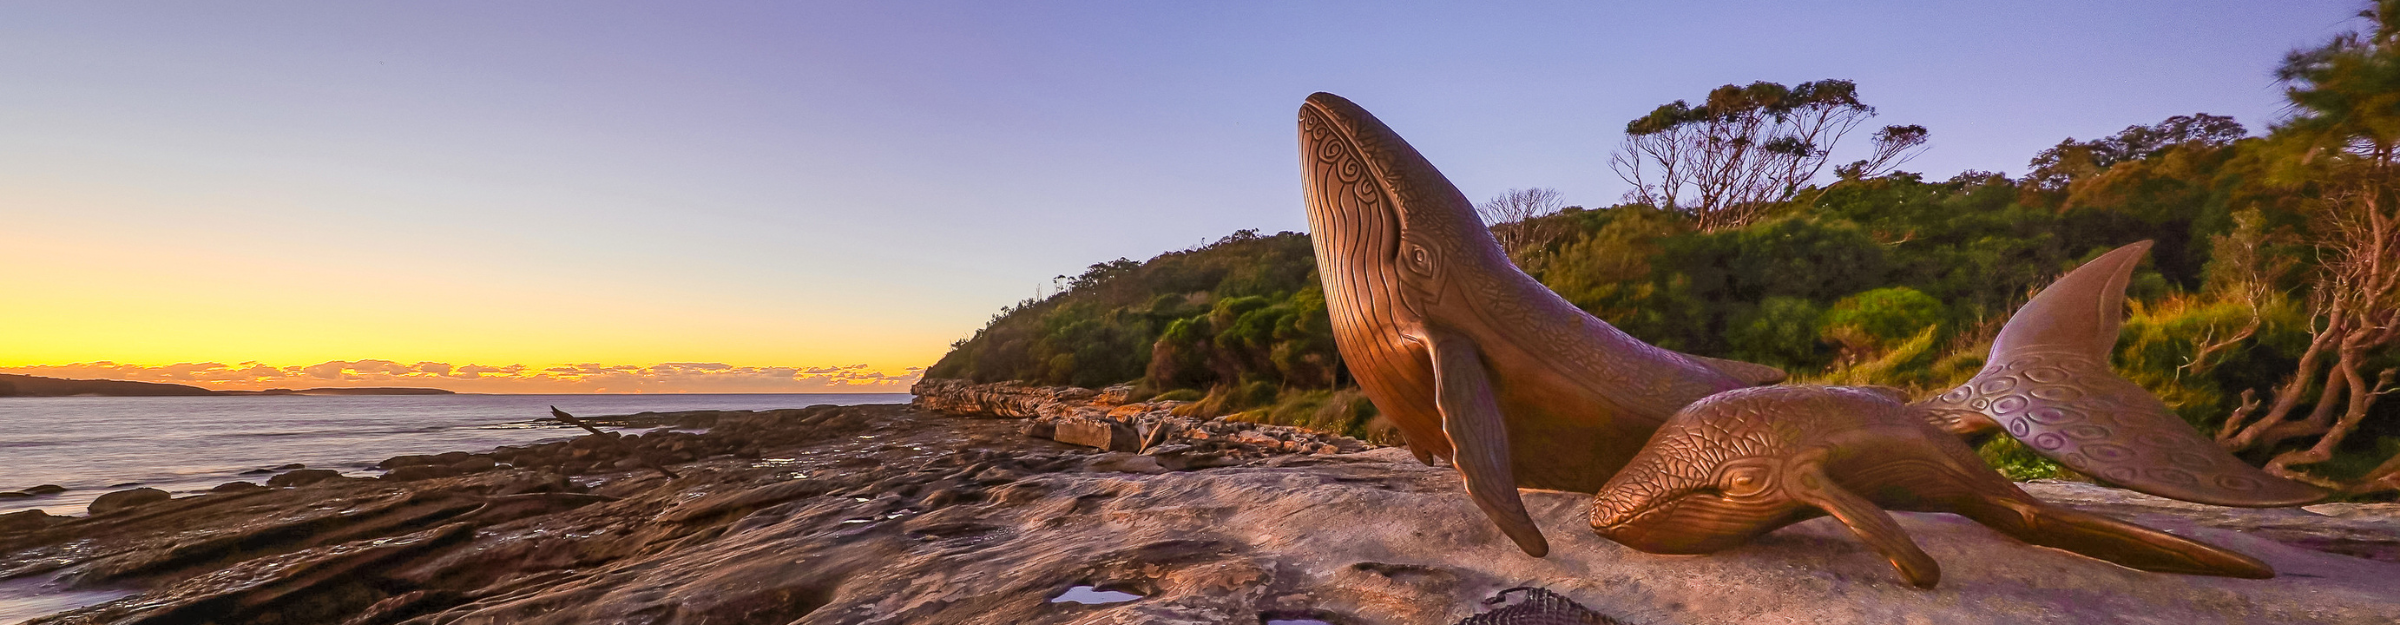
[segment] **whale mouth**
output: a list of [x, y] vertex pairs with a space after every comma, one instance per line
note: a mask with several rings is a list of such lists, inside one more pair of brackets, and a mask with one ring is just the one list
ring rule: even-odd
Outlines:
[[1665, 496], [1648, 498], [1632, 508], [1608, 515], [1607, 520], [1601, 520], [1596, 516], [1591, 525], [1595, 531], [1605, 535], [1637, 529], [1667, 520], [1693, 496], [1701, 493], [1694, 491], [1684, 491]]

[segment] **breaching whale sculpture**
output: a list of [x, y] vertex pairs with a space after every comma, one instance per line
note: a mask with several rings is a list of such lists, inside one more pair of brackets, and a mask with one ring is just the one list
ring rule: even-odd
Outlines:
[[[1339, 350], [1360, 388], [1398, 428], [1420, 461], [1446, 460], [1459, 469], [1472, 500], [1519, 548], [1536, 557], [1547, 554], [1547, 542], [1522, 506], [1518, 487], [1600, 494], [1604, 485], [1624, 484], [1617, 504], [1641, 509], [1651, 497], [1726, 497], [1716, 486], [1648, 492], [1631, 484], [1668, 484], [1655, 463], [1628, 468], [1672, 417], [1708, 397], [1785, 379], [1775, 367], [1682, 354], [1647, 344], [1580, 310], [1514, 267], [1460, 191], [1407, 143], [1365, 110], [1338, 96], [1317, 92], [1300, 107], [1301, 162], [1313, 244]], [[1901, 411], [1955, 435], [1973, 437], [2004, 431], [2063, 464], [2135, 490], [2204, 503], [2261, 507], [2309, 504], [2328, 493], [2248, 467], [2190, 428], [2144, 391], [2110, 372], [2105, 363], [2121, 322], [2124, 283], [2147, 243], [2116, 250], [2071, 274], [2024, 306], [1996, 340], [1990, 367], [1959, 389]], [[1723, 547], [1810, 515], [1813, 504], [1780, 523], [1719, 519], [1693, 525], [1703, 537], [1679, 544]], [[1917, 445], [1909, 437], [1793, 441], [1794, 449], [1832, 448], [1869, 458]], [[2208, 566], [2164, 566], [2161, 570], [2255, 577], [2265, 566], [2227, 551]], [[2131, 539], [2078, 543], [2108, 560], [2138, 565], [2158, 559], [2122, 553], [2158, 543]], [[1696, 436], [1685, 442], [1694, 458], [1720, 458], [1740, 441]], [[1777, 392], [1848, 394], [1820, 386]], [[2046, 509], [2047, 518], [2095, 518]]]

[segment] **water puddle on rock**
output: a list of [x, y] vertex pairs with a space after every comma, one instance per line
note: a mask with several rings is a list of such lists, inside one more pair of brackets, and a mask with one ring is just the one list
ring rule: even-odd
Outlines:
[[1074, 603], [1090, 605], [1121, 603], [1141, 599], [1142, 595], [1096, 587], [1089, 585], [1078, 585], [1069, 588], [1063, 593], [1051, 599], [1050, 603]]

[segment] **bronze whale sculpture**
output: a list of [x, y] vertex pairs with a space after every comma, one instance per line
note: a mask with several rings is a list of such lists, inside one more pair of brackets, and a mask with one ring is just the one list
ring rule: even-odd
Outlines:
[[[1473, 502], [1521, 549], [1537, 557], [1547, 553], [1546, 541], [1521, 505], [1519, 487], [1595, 494], [1646, 446], [1664, 422], [1689, 405], [1719, 393], [1783, 380], [1773, 367], [1683, 354], [1644, 343], [1570, 304], [1510, 264], [1465, 196], [1405, 141], [1365, 110], [1338, 96], [1318, 92], [1299, 111], [1303, 179], [1312, 239], [1340, 354], [1362, 390], [1396, 426], [1421, 461], [1447, 460], [1459, 469]], [[2047, 289], [2012, 320], [1995, 343], [1993, 366], [1963, 387], [1912, 409], [1962, 437], [2002, 432], [2026, 441], [2039, 453], [2134, 490], [2221, 505], [2284, 506], [2320, 500], [2324, 491], [2262, 473], [2221, 450], [2104, 365], [2121, 317], [2123, 280], [2148, 244], [2137, 244], [2106, 255]]]
[[1901, 530], [1884, 509], [1957, 513], [2028, 543], [2057, 548], [2142, 570], [2252, 578], [2273, 577], [2272, 568], [2248, 556], [2138, 525], [2049, 505], [2027, 494], [1989, 467], [1960, 440], [1930, 423], [1889, 389], [1783, 386], [1728, 391], [1702, 399], [1671, 418], [1647, 447], [1596, 496], [1590, 526], [1603, 537], [1646, 552], [1687, 554], [1715, 552], [1796, 522], [1830, 513], [1891, 563], [1910, 584], [1928, 589], [1939, 581], [1940, 567]]

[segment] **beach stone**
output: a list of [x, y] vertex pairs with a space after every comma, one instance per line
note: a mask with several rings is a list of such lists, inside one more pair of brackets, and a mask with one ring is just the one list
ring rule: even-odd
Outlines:
[[13, 499], [30, 498], [35, 496], [29, 493], [16, 491], [0, 491], [0, 499]]
[[41, 529], [63, 519], [49, 515], [44, 511], [36, 509], [0, 514], [0, 533], [24, 532]]
[[435, 456], [427, 455], [402, 455], [387, 459], [378, 464], [379, 468], [388, 470], [408, 466], [413, 466], [437, 464], [438, 462]]
[[55, 484], [44, 484], [24, 489], [24, 492], [36, 495], [44, 495], [61, 493], [68, 489]]
[[137, 488], [104, 494], [95, 499], [88, 507], [89, 512], [94, 515], [106, 514], [170, 500], [172, 496], [165, 491], [154, 488]]
[[209, 491], [213, 493], [234, 493], [265, 489], [265, 487], [253, 482], [243, 481], [234, 481], [221, 484], [214, 487]]
[[308, 485], [342, 477], [338, 471], [323, 469], [302, 469], [274, 476], [267, 481], [267, 485], [271, 487], [296, 487]]

